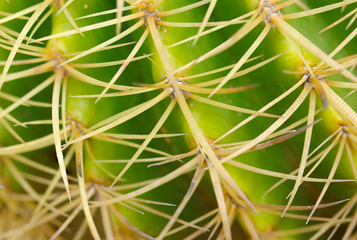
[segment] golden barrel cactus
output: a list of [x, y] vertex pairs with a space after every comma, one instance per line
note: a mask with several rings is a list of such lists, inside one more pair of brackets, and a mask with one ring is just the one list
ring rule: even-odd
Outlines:
[[0, 239], [228, 239], [357, 239], [357, 96], [356, 66], [357, 62], [357, 0], [195, 0], [0, 0]]

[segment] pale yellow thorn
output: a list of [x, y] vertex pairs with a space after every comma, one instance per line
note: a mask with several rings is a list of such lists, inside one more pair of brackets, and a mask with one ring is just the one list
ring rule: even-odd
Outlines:
[[332, 87], [348, 89], [352, 89], [356, 90], [357, 88], [357, 83], [347, 82], [334, 81], [326, 79], [325, 81], [328, 86]]
[[[346, 135], [343, 135], [341, 140], [340, 144], [335, 160], [328, 177], [329, 180], [333, 178], [338, 166], [342, 156], [346, 141]], [[318, 199], [315, 204], [313, 209], [310, 214], [306, 223], [307, 224], [312, 216], [316, 210], [328, 188], [330, 184], [331, 183], [326, 182], [320, 194]]]
[[12, 156], [11, 154], [11, 159], [17, 162], [19, 162], [28, 166], [32, 168], [33, 169], [52, 175], [56, 174], [57, 171], [54, 169], [41, 163], [36, 162], [36, 160], [33, 160], [28, 158], [21, 155], [13, 154]]
[[121, 29], [121, 23], [120, 19], [122, 18], [124, 9], [123, 10], [124, 6], [124, 0], [116, 0], [116, 5], [117, 9], [116, 13], [116, 17], [118, 21], [118, 22], [116, 26], [116, 34], [118, 35], [120, 33]]
[[[296, 181], [294, 186], [288, 202], [281, 216], [282, 217], [283, 217], [289, 208], [294, 199], [299, 187], [301, 184], [301, 180], [303, 176], [307, 161], [309, 152], [312, 135], [313, 125], [311, 125], [306, 131], [302, 155], [301, 160], [299, 165], [299, 169]], [[313, 124], [314, 120], [316, 104], [316, 95], [315, 90], [311, 90], [310, 93], [310, 100], [309, 105], [308, 118], [307, 125]]]
[[258, 136], [245, 145], [240, 149], [226, 157], [222, 160], [220, 161], [223, 163], [236, 157], [253, 147], [265, 139], [277, 129], [285, 122], [286, 122], [302, 103], [310, 92], [312, 88], [311, 84], [307, 85], [306, 85], [298, 97], [294, 102], [284, 113], [279, 119], [274, 122], [271, 126]]
[[349, 200], [347, 204], [340, 209], [329, 221], [320, 228], [318, 230], [310, 239], [310, 240], [314, 240], [321, 239], [319, 238], [334, 225], [336, 221], [338, 221], [341, 216], [343, 217], [343, 214], [347, 212], [348, 214], [352, 208], [353, 208], [357, 201], [357, 194], [355, 194], [352, 199]]
[[148, 184], [146, 184], [141, 188], [132, 191], [126, 194], [104, 201], [93, 202], [92, 205], [95, 206], [111, 205], [111, 204], [130, 199], [139, 196], [156, 188], [188, 172], [193, 170], [197, 164], [197, 160], [196, 158], [189, 161], [180, 167], [166, 175], [161, 177], [154, 181]]
[[[130, 41], [132, 42], [128, 42], [116, 44], [105, 47], [100, 50], [97, 51], [97, 52], [109, 50], [122, 47], [134, 44], [137, 42], [135, 41]], [[74, 56], [79, 54], [85, 51], [79, 51], [77, 52], [72, 52], [63, 54], [64, 57], [67, 58], [71, 56]], [[71, 65], [72, 66], [75, 64]]]
[[230, 225], [228, 215], [227, 208], [223, 191], [222, 186], [220, 182], [221, 181], [219, 176], [215, 168], [211, 167], [211, 163], [209, 159], [208, 158], [204, 159], [207, 161], [209, 168], [210, 166], [209, 171], [212, 183], [216, 197], [220, 214], [224, 232], [225, 238], [225, 239], [230, 240], [232, 239], [232, 237]]
[[[16, 52], [30, 56], [39, 57], [46, 57], [47, 54], [45, 53], [41, 53], [28, 51], [26, 50], [18, 49], [18, 51]], [[0, 43], [0, 47], [4, 49], [9, 50], [11, 51], [12, 47], [1, 44]], [[3, 64], [1, 65], [7, 65], [5, 64], [7, 63]]]
[[342, 135], [341, 128], [339, 133], [334, 140], [322, 153], [322, 155], [319, 159], [312, 167], [306, 175], [305, 177], [309, 177], [317, 168], [334, 147], [341, 141], [341, 137]]
[[341, 127], [339, 128], [334, 132], [331, 134], [320, 144], [308, 155], [308, 159], [309, 158], [313, 155], [323, 146], [335, 136], [341, 132]]
[[0, 122], [3, 126], [13, 137], [19, 141], [24, 144], [25, 142], [21, 137], [13, 128], [5, 119], [1, 118], [0, 117]]
[[[330, 56], [331, 58], [341, 51], [348, 43], [352, 41], [357, 34], [357, 26], [340, 44], [335, 48], [333, 52], [329, 54], [329, 58]], [[321, 62], [319, 66], [322, 64]]]
[[249, 114], [256, 116], [260, 116], [274, 118], [279, 118], [279, 116], [267, 113], [261, 112], [243, 108], [230, 105], [216, 101], [211, 100], [191, 93], [188, 94], [188, 98], [207, 104], [221, 108], [222, 108], [238, 112]]
[[16, 39], [12, 37], [0, 29], [0, 36], [4, 38], [5, 39], [9, 40], [10, 41], [14, 41], [15, 43]]
[[206, 4], [210, 2], [212, 0], [201, 0], [201, 1], [178, 8], [166, 11], [158, 12], [157, 15], [159, 18], [173, 15], [178, 14], [183, 12], [188, 11]]
[[[99, 134], [91, 138], [103, 141], [110, 142], [126, 146], [139, 149], [141, 145], [133, 142], [131, 141], [127, 141], [119, 139], [113, 139], [106, 137], [101, 136], [101, 134]], [[158, 155], [169, 157], [173, 157], [172, 155], [164, 151], [163, 151], [148, 147], [145, 147], [144, 150], [150, 152], [154, 153]]]
[[246, 205], [254, 211], [256, 210], [253, 205], [242, 191], [223, 166], [211, 147], [208, 143], [197, 123], [194, 118], [191, 112], [183, 95], [177, 93], [176, 98], [185, 117], [190, 127], [193, 136], [196, 142], [200, 149], [201, 154], [207, 154], [207, 156], [211, 161], [213, 166], [222, 177], [234, 190], [242, 199]]
[[325, 82], [321, 81], [322, 88], [323, 88], [325, 92], [329, 103], [336, 111], [340, 113], [341, 117], [346, 118], [355, 127], [357, 127], [357, 113], [329, 87]]
[[17, 80], [19, 79], [37, 75], [48, 72], [52, 70], [53, 70], [54, 64], [52, 61], [48, 61], [50, 62], [47, 62], [38, 66], [21, 71], [17, 72], [11, 73], [5, 76], [4, 81], [5, 82]]
[[[41, 47], [30, 45], [28, 45], [24, 43], [20, 43], [19, 48], [18, 50], [20, 51], [21, 50], [28, 55], [32, 55], [35, 56], [36, 54], [38, 55], [42, 53], [43, 55], [43, 57], [47, 57], [48, 58], [51, 53], [50, 50], [45, 48], [41, 46]], [[0, 42], [7, 45], [2, 45], [4, 46], [3, 48], [7, 49], [12, 50], [13, 45], [16, 43], [16, 40], [8, 40], [0, 39]], [[17, 34], [16, 38], [20, 37], [19, 36], [19, 34]], [[29, 38], [25, 37], [24, 40], [28, 39]], [[23, 51], [26, 50], [28, 51]]]
[[[19, 36], [19, 33], [15, 31], [10, 28], [8, 28], [4, 26], [0, 25], [0, 30], [1, 30], [5, 33], [2, 35], [6, 36], [5, 39], [10, 40], [15, 42], [17, 37]], [[25, 36], [24, 40], [28, 40], [29, 38]], [[39, 42], [39, 44], [44, 44], [43, 42]], [[32, 40], [31, 38], [30, 40]]]
[[58, 68], [55, 74], [55, 78], [54, 83], [52, 99], [52, 123], [53, 135], [57, 158], [62, 177], [68, 197], [71, 202], [71, 200], [69, 186], [66, 170], [66, 168], [64, 164], [63, 154], [61, 148], [61, 137], [59, 123], [59, 102], [61, 85], [64, 72], [63, 68]]
[[[228, 88], [224, 88], [217, 90], [216, 94], [228, 94], [226, 93], [232, 94], [248, 90], [259, 86], [259, 84], [254, 84], [250, 85], [237, 87]], [[214, 90], [215, 89], [207, 88], [201, 88], [187, 84], [183, 84], [178, 87], [183, 91], [195, 93], [204, 94], [209, 94], [213, 92]]]
[[[63, 8], [63, 11], [67, 19], [76, 31], [78, 33], [83, 37], [84, 37], [84, 35], [79, 28], [71, 16], [67, 8], [65, 8], [67, 7]], [[61, 0], [62, 2], [64, 1], [62, 0]], [[72, 0], [68, 0], [70, 1]]]
[[140, 49], [142, 45], [146, 39], [149, 33], [149, 29], [147, 28], [144, 32], [135, 46], [132, 50], [129, 55], [116, 73], [110, 81], [106, 87], [102, 92], [95, 102], [96, 104], [103, 96], [111, 87], [115, 82], [121, 75]]
[[132, 224], [121, 214], [120, 213], [112, 204], [111, 206], [108, 206], [111, 208], [111, 212], [114, 213], [114, 214], [117, 218], [120, 221], [128, 228], [132, 231], [137, 234], [143, 238], [151, 240], [155, 240], [156, 239], [147, 234], [143, 232], [136, 227]]
[[[77, 20], [83, 19], [90, 18], [98, 16], [101, 16], [109, 14], [115, 13], [119, 10], [115, 9], [110, 9], [112, 10], [108, 10], [104, 11], [91, 14], [83, 16], [76, 18], [74, 19]], [[123, 7], [123, 11], [131, 10], [132, 9], [137, 8], [137, 6], [129, 5], [131, 6], [127, 6]]]
[[[222, 222], [222, 218], [219, 213], [216, 217], [215, 221], [212, 221], [212, 224], [216, 223], [215, 224], [213, 228], [210, 228], [213, 230], [210, 230], [210, 234], [208, 239], [210, 239], [211, 240], [215, 234], [216, 234], [218, 229]], [[196, 235], [195, 237], [186, 239], [187, 240], [192, 240], [197, 238], [198, 236]], [[218, 234], [217, 240], [218, 240], [219, 235]], [[222, 240], [221, 238], [220, 240]]]
[[173, 70], [171, 66], [165, 51], [163, 44], [162, 44], [160, 35], [156, 26], [154, 16], [149, 16], [147, 19], [148, 26], [153, 40], [158, 54], [160, 58], [165, 70], [168, 77], [169, 82], [171, 83], [174, 90], [175, 91], [179, 91], [178, 84], [173, 72]]
[[[102, 221], [102, 225], [104, 229], [104, 233], [105, 237], [106, 240], [115, 240], [114, 233], [115, 235], [114, 229], [113, 231], [112, 220], [111, 215], [107, 206], [102, 206], [101, 205], [100, 210]], [[99, 200], [104, 200], [104, 199], [101, 193], [98, 190], [99, 194], [98, 193]]]
[[[101, 136], [105, 137], [121, 139], [144, 139], [148, 138], [149, 134], [125, 134], [107, 133], [102, 133]], [[155, 138], [165, 138], [181, 136], [185, 136], [188, 134], [186, 133], [173, 133], [171, 134], [156, 134], [152, 137]]]
[[[236, 215], [237, 209], [238, 207], [228, 200], [226, 200], [226, 204], [228, 209], [228, 214], [229, 224], [231, 228], [236, 220]], [[217, 239], [221, 240], [225, 240], [225, 235], [223, 230], [221, 229], [219, 237]]]
[[61, 0], [61, 5], [62, 5], [60, 9], [57, 11], [56, 15], [58, 15], [64, 10], [72, 3], [75, 1], [73, 0], [68, 0], [65, 4], [63, 0]]
[[[116, 61], [103, 62], [91, 63], [77, 63], [71, 64], [72, 67], [77, 69], [82, 68], [86, 68], [84, 69], [91, 68], [98, 68], [112, 66], [117, 66], [122, 64], [126, 61], [124, 60], [118, 60]], [[155, 55], [153, 54], [147, 54], [149, 55], [137, 56], [139, 57], [134, 57], [131, 62], [132, 62], [144, 59], [149, 57], [150, 56]]]
[[[137, 110], [142, 108], [142, 107], [147, 105], [147, 103], [151, 103], [151, 102], [156, 99], [152, 99], [128, 109], [109, 117], [95, 124], [87, 129], [91, 131], [104, 126], [114, 121], [123, 117], [125, 117], [130, 114], [134, 111], [138, 111]], [[162, 99], [169, 95], [170, 93], [170, 91], [168, 90], [164, 90], [165, 93], [161, 93], [155, 98], [159, 98]], [[102, 136], [106, 137], [111, 135], [108, 135], [102, 134]]]
[[[7, 158], [4, 158], [4, 160], [11, 173], [11, 174], [15, 179], [21, 186], [25, 192], [27, 192], [32, 199], [38, 201], [40, 200], [40, 196], [32, 186], [25, 178], [22, 174], [24, 173], [22, 172], [20, 172], [16, 167], [14, 163]], [[49, 204], [45, 204], [46, 208], [50, 210], [54, 213], [56, 213], [63, 216], [65, 214], [56, 208], [52, 206]]]
[[34, 88], [29, 92], [24, 95], [15, 102], [2, 111], [0, 113], [0, 118], [4, 117], [5, 116], [9, 113], [14, 110], [18, 107], [23, 104], [37, 94], [47, 87], [52, 83], [54, 79], [52, 75], [51, 77], [47, 79]]
[[257, 17], [258, 13], [259, 15], [260, 8], [256, 9], [256, 10], [253, 15], [248, 22], [243, 25], [240, 29], [227, 40], [216, 47], [196, 59], [176, 70], [177, 71], [179, 72], [184, 70], [190, 67], [194, 64], [200, 63], [201, 62], [222, 52], [229, 48], [236, 43], [245, 36], [253, 29], [264, 20], [264, 19], [268, 13], [266, 11], [261, 14]]
[[302, 10], [306, 10], [305, 11], [310, 9], [310, 8], [307, 4], [302, 2], [303, 1], [300, 1], [296, 2], [296, 5], [299, 6]]
[[[91, 213], [88, 201], [89, 200], [86, 191], [86, 184], [85, 182], [83, 170], [84, 170], [83, 166], [83, 143], [82, 141], [75, 143], [75, 154], [76, 158], [77, 174], [79, 188], [80, 192], [81, 200], [81, 204], [88, 226], [92, 236], [95, 240], [101, 240], [97, 229], [93, 219], [92, 213]], [[77, 130], [73, 130], [77, 132], [79, 131]], [[78, 136], [78, 134], [75, 135]]]
[[[322, 159], [329, 153], [330, 149], [334, 147], [336, 145], [335, 141], [332, 143], [325, 149], [321, 152], [317, 154], [317, 155], [307, 162], [306, 167], [310, 166], [311, 164], [315, 163], [314, 167], [317, 167], [319, 163], [318, 162]], [[282, 179], [279, 181], [267, 190], [263, 195], [263, 197], [264, 197], [273, 190], [275, 189], [286, 181], [288, 179]], [[290, 173], [289, 175], [295, 177], [295, 174], [297, 174], [299, 170], [299, 168]], [[311, 169], [308, 174], [304, 177], [307, 177], [310, 172], [312, 173]]]
[[350, 143], [348, 141], [346, 145], [346, 150], [351, 166], [356, 182], [357, 182], [357, 170], [356, 165], [354, 161], [353, 155], [351, 149], [350, 145], [349, 147]]
[[[181, 80], [193, 79], [206, 76], [210, 76], [209, 75], [221, 72], [231, 69], [236, 65], [234, 64], [233, 64], [223, 67], [208, 71], [201, 73], [191, 75], [183, 77], [180, 77]], [[259, 56], [253, 57], [249, 59], [244, 63], [247, 63], [253, 61], [260, 58], [263, 58], [263, 55], [261, 55]]]
[[347, 229], [344, 234], [342, 240], [354, 239], [356, 238], [356, 234], [353, 235], [355, 236], [350, 236], [353, 234], [353, 230], [354, 230], [357, 224], [357, 209], [354, 213], [351, 221], [348, 225]]
[[0, 77], [0, 90], [4, 82], [7, 74], [18, 50], [22, 42], [26, 36], [30, 29], [37, 20], [39, 17], [52, 2], [54, 0], [46, 0], [41, 3], [38, 5], [34, 5], [36, 6], [35, 11], [22, 30], [16, 41], [13, 46], [6, 63], [3, 69], [2, 73]]
[[151, 131], [150, 133], [141, 145], [139, 149], [138, 149], [130, 160], [116, 178], [111, 185], [112, 188], [116, 183], [125, 173], [132, 165], [138, 158], [140, 155], [148, 145], [163, 125], [171, 113], [176, 104], [176, 100], [172, 99], [170, 103], [165, 111], [162, 115], [157, 123]]
[[49, 239], [50, 240], [54, 240], [58, 238], [61, 234], [61, 233], [67, 229], [67, 228], [73, 221], [78, 215], [81, 211], [81, 207], [77, 207], [71, 214], [71, 215], [67, 217], [65, 221], [62, 223], [56, 231]]
[[64, 137], [66, 143], [67, 141], [67, 122], [66, 117], [67, 119], [66, 109], [67, 91], [67, 87], [68, 77], [65, 75], [63, 78], [62, 82], [62, 86], [61, 103], [61, 114], [62, 124], [62, 128], [64, 131]]
[[243, 65], [253, 53], [261, 43], [264, 39], [270, 30], [271, 28], [271, 24], [267, 23], [263, 30], [254, 42], [249, 48], [246, 52], [240, 59], [237, 63], [231, 70], [228, 74], [224, 79], [223, 81], [219, 83], [219, 84], [214, 90], [208, 97], [209, 98], [211, 97], [229, 81], [234, 75]]
[[[37, 219], [34, 221], [32, 221], [27, 225], [24, 227], [28, 229], [38, 226], [42, 225], [42, 224], [52, 220], [63, 214], [60, 213], [65, 213], [70, 211], [74, 208], [80, 204], [80, 198], [76, 198], [79, 194], [79, 190], [74, 190], [72, 196], [74, 199], [72, 203], [65, 203], [65, 202], [68, 198], [66, 194], [66, 193], [53, 194], [50, 198], [51, 202], [48, 204], [51, 206], [58, 209], [58, 210], [59, 211], [50, 213], [45, 209], [44, 209], [40, 212], [39, 213]], [[66, 216], [68, 216], [67, 213]]]
[[357, 12], [357, 8], [353, 10], [352, 11], [345, 15], [341, 18], [338, 20], [334, 22], [328, 26], [321, 30], [320, 31], [319, 33], [322, 33], [328, 30], [337, 25], [349, 17], [353, 14]]
[[[259, 112], [264, 112], [279, 102], [294, 91], [302, 84], [306, 81], [307, 77], [305, 76], [297, 83], [293, 86], [278, 97], [273, 100], [258, 111]], [[212, 145], [218, 142], [222, 139], [229, 135], [252, 120], [257, 116], [253, 115], [252, 115], [238, 124], [213, 142], [211, 145]]]
[[143, 1], [141, 0], [125, 0], [125, 2], [129, 3], [131, 5], [135, 6], [137, 9], [139, 6], [139, 4]]
[[[94, 24], [82, 27], [78, 28], [82, 33], [84, 32], [93, 30], [113, 25], [117, 24], [117, 19], [111, 19], [113, 20], [108, 20], [104, 22]], [[47, 40], [59, 38], [72, 35], [79, 33], [74, 29], [75, 30], [70, 30], [63, 32], [55, 34], [50, 35], [39, 39], [36, 39], [29, 42], [31, 43], [41, 42]], [[134, 19], [139, 18], [144, 16], [144, 13], [140, 12], [126, 16], [122, 17], [121, 20], [123, 22], [129, 21]]]
[[343, 0], [344, 4], [345, 3], [341, 8], [341, 13], [345, 10], [346, 6], [346, 1], [348, 0]]
[[355, 76], [334, 60], [315, 45], [308, 39], [305, 37], [294, 28], [284, 21], [280, 16], [276, 15], [272, 15], [271, 18], [271, 22], [275, 24], [276, 24], [277, 28], [285, 34], [283, 35], [288, 35], [308, 50], [317, 57], [321, 59], [321, 60], [337, 70], [341, 71], [341, 74], [347, 78], [353, 81], [357, 82], [357, 77]]
[[38, 29], [47, 18], [50, 17], [54, 10], [54, 7], [52, 7], [38, 22], [31, 32], [27, 40], [26, 44], [28, 44], [30, 40], [34, 40], [32, 38], [34, 34], [35, 34]]
[[[202, 23], [200, 22], [180, 22], [164, 21], [158, 20], [157, 19], [156, 24], [163, 27], [168, 27], [187, 28], [200, 27]], [[206, 27], [214, 27], [219, 26], [217, 27], [224, 26], [233, 25], [245, 23], [248, 21], [242, 20], [240, 21], [228, 21], [210, 22], [206, 23]], [[202, 36], [208, 34], [208, 32], [207, 31], [213, 30], [212, 29], [206, 31], [185, 39], [181, 41], [170, 46], [168, 47], [172, 47], [174, 45], [176, 46], [183, 43], [183, 41], [186, 42], [190, 40], [191, 41], [193, 40], [195, 36]]]
[[349, 23], [347, 25], [345, 29], [347, 30], [354, 22], [357, 18], [357, 13], [355, 13], [355, 14], [351, 19]]
[[[128, 96], [133, 95], [140, 94], [157, 90], [159, 89], [154, 88], [144, 88], [142, 89], [134, 90], [130, 91], [126, 91], [110, 93], [103, 95], [102, 97], [106, 98], [122, 96]], [[101, 95], [99, 94], [94, 94], [92, 95], [82, 95], [70, 96], [70, 98], [97, 98]], [[160, 89], [162, 88], [158, 88]]]
[[[296, 130], [294, 128], [305, 122], [307, 118], [305, 117], [294, 123], [272, 134], [267, 138], [266, 138], [264, 142], [258, 144], [246, 152], [249, 152], [254, 151], [269, 147], [286, 140], [291, 138], [299, 134], [304, 131], [305, 131], [308, 126], [302, 127]], [[223, 154], [221, 155], [227, 154], [234, 151], [250, 141], [248, 140], [244, 141], [241, 141], [232, 143], [224, 144], [215, 144], [216, 147], [231, 147], [226, 149], [214, 150], [219, 154]], [[323, 119], [318, 119], [320, 120], [317, 120], [313, 123], [314, 125]]]
[[191, 128], [192, 134], [196, 142], [199, 146], [202, 154], [207, 154], [208, 157], [217, 171], [229, 184], [243, 200], [249, 207], [255, 211], [255, 208], [222, 165], [208, 143], [197, 123], [194, 118], [181, 91], [175, 78], [173, 69], [169, 61], [159, 34], [155, 24], [153, 16], [147, 17], [147, 21], [151, 34], [153, 40], [159, 56], [163, 64], [165, 70], [170, 81], [171, 82], [175, 97], [185, 117], [187, 122]]
[[244, 209], [240, 208], [239, 207], [236, 211], [238, 212], [238, 217], [242, 220], [238, 222], [242, 222], [247, 230], [248, 230], [250, 237], [253, 240], [261, 240], [260, 235], [256, 226], [252, 219], [250, 214]]
[[91, 146], [89, 145], [89, 141], [84, 141], [85, 147], [86, 152], [87, 152], [89, 157], [92, 162], [97, 164], [98, 167], [105, 175], [113, 180], [114, 180], [116, 176], [110, 172], [107, 168], [101, 165], [102, 162], [101, 161], [97, 161], [91, 149]]
[[[252, 11], [248, 13], [231, 20], [223, 24], [221, 21], [218, 25], [218, 26], [212, 28], [201, 33], [199, 36], [203, 36], [219, 30], [223, 28], [231, 25], [236, 24], [243, 22], [247, 22], [244, 20], [243, 19], [248, 17], [252, 15], [254, 15], [255, 11]], [[169, 46], [167, 47], [169, 48], [177, 46], [193, 40], [194, 39], [196, 35], [189, 37], [180, 41]], [[176, 72], [178, 71], [177, 69]]]
[[[53, 134], [52, 134], [30, 141], [28, 141], [25, 143], [18, 144], [0, 148], [0, 156], [7, 155], [24, 153], [47, 147], [53, 145], [54, 141], [53, 140]], [[60, 133], [61, 136], [63, 136], [63, 129]]]
[[138, 115], [157, 104], [157, 103], [166, 98], [169, 94], [169, 90], [163, 92], [154, 98], [148, 101], [125, 111], [124, 112], [128, 114], [122, 114], [116, 119], [103, 126], [84, 134], [81, 136], [71, 141], [69, 141], [63, 146], [65, 147], [69, 146], [69, 145], [79, 141], [82, 141], [98, 134], [106, 131], [124, 122], [125, 122]]
[[152, 5], [152, 6], [155, 10], [159, 5], [160, 7], [160, 4], [165, 0], [155, 0], [153, 4]]
[[334, 4], [330, 4], [319, 8], [311, 9], [306, 11], [288, 14], [283, 15], [282, 18], [285, 19], [295, 19], [299, 18], [313, 15], [325, 12], [351, 4], [357, 2], [357, 0], [345, 0], [347, 1], [339, 2]]
[[[146, 158], [138, 159], [137, 162], [148, 163], [152, 162], [171, 161], [179, 161], [187, 157], [191, 157], [197, 154], [198, 150], [196, 149], [195, 149], [191, 151], [183, 154], [180, 154], [172, 156], [173, 155], [167, 156], [150, 158]], [[109, 160], [108, 159], [104, 160], [95, 160], [93, 157], [93, 162], [96, 163], [126, 163], [130, 161], [130, 159]], [[114, 189], [115, 187], [111, 188]]]
[[[284, 54], [285, 53], [282, 53], [275, 56], [265, 60], [259, 63], [245, 69], [237, 72], [232, 78], [232, 79], [235, 78], [245, 75], [258, 69], [261, 67], [262, 67], [273, 61]], [[191, 84], [191, 86], [202, 87], [206, 87], [218, 84], [224, 79], [224, 77], [216, 79], [207, 81], [206, 81], [199, 83]], [[189, 77], [185, 78], [184, 76], [182, 79], [189, 79]]]
[[142, 20], [139, 21], [131, 27], [127, 29], [118, 35], [96, 46], [73, 57], [60, 64], [60, 66], [66, 65], [67, 64], [78, 59], [88, 55], [97, 51], [119, 40], [133, 32], [139, 28], [143, 25], [144, 25], [144, 20], [140, 19]]
[[[79, 226], [77, 230], [75, 235], [73, 236], [73, 240], [82, 240], [88, 231], [87, 230], [87, 223], [84, 218], [84, 220], [82, 220], [82, 222]], [[94, 213], [95, 215], [98, 209], [92, 209], [91, 213], [94, 215]]]
[[199, 29], [197, 35], [196, 34], [194, 41], [193, 39], [193, 44], [194, 46], [197, 42], [199, 38], [199, 37], [203, 31], [207, 24], [209, 20], [216, 5], [217, 1], [218, 0], [210, 0], [210, 4], [206, 13]]
[[[58, 170], [54, 172], [56, 173], [52, 173], [53, 177], [52, 176], [51, 182], [48, 186], [46, 190], [43, 194], [35, 209], [32, 215], [32, 217], [31, 221], [37, 219], [39, 219], [40, 215], [39, 214], [42, 208], [50, 198], [51, 193], [52, 193], [60, 179], [61, 179], [61, 174], [60, 170]], [[71, 147], [66, 154], [65, 158], [64, 159], [65, 166], [67, 166], [72, 158], [74, 153], [74, 147]]]
[[[249, 165], [244, 163], [232, 160], [229, 160], [227, 163], [238, 168], [246, 170], [255, 173], [273, 177], [280, 178], [283, 180], [299, 180], [298, 178], [299, 177], [294, 175], [294, 173], [288, 174], [267, 170]], [[313, 178], [307, 176], [307, 174], [304, 178], [304, 176], [300, 179], [301, 181], [306, 182], [315, 182], [319, 183], [334, 182], [351, 182], [355, 180], [347, 179], [334, 179], [328, 180], [324, 178]]]
[[[220, 209], [216, 208], [215, 211], [211, 211], [211, 213], [209, 217], [213, 218], [212, 220], [207, 223], [202, 227], [205, 229], [201, 229], [196, 231], [190, 235], [185, 238], [185, 240], [193, 240], [199, 238], [203, 234], [208, 232], [209, 230], [211, 233], [215, 230], [214, 227], [212, 229], [212, 225], [218, 222], [220, 218], [218, 210]], [[172, 235], [173, 234], [178, 232], [178, 231], [183, 229], [184, 228], [177, 227], [177, 228], [169, 232], [168, 234]], [[207, 218], [208, 218], [208, 214], [207, 215], [206, 219]], [[212, 215], [214, 216], [211, 216]], [[211, 229], [213, 230], [210, 230]]]
[[169, 221], [161, 231], [159, 235], [156, 239], [158, 240], [162, 240], [164, 238], [175, 223], [182, 212], [191, 198], [206, 171], [202, 171], [201, 172], [204, 159], [204, 156], [201, 155], [201, 162], [197, 167], [194, 175], [191, 181], [190, 187], [185, 195], [183, 199], [180, 203], [175, 212], [169, 220]]
[[[45, 125], [52, 124], [52, 120], [36, 120], [32, 121], [25, 122], [22, 124], [29, 125]], [[51, 106], [52, 108], [52, 105]]]
[[[305, 131], [309, 125], [305, 125], [305, 126], [298, 129], [294, 129], [302, 124], [307, 121], [307, 116], [303, 118], [284, 128], [270, 135], [270, 137], [266, 139], [271, 141], [268, 142], [272, 142], [276, 141], [280, 142], [279, 139], [289, 139], [289, 138], [297, 135], [301, 132]], [[313, 125], [315, 125], [321, 121], [322, 121], [322, 119], [318, 119], [313, 122]], [[319, 113], [321, 112], [319, 108], [315, 113], [315, 116]], [[261, 145], [260, 144], [256, 146], [258, 147]]]
[[16, 13], [12, 13], [8, 16], [0, 19], [0, 24], [2, 24], [8, 22], [12, 20], [20, 17], [32, 12], [36, 11], [39, 7], [41, 3], [37, 4], [22, 10]]
[[309, 63], [300, 49], [290, 37], [290, 36], [283, 32], [282, 33], [283, 35], [289, 43], [299, 56], [302, 61], [304, 65], [307, 69], [307, 72], [310, 73], [311, 76], [314, 76], [314, 73], [311, 68]]
[[355, 54], [348, 57], [340, 59], [343, 60], [342, 63], [342, 65], [346, 68], [351, 67], [351, 71], [353, 71], [357, 65], [357, 54]]
[[[26, 128], [28, 127], [23, 123], [22, 123], [15, 118], [13, 117], [9, 114], [8, 113], [5, 117], [6, 119], [15, 124]], [[0, 106], [0, 111], [4, 111], [3, 110]]]
[[286, 1], [281, 3], [277, 3], [274, 7], [274, 11], [276, 11], [289, 6], [295, 4], [296, 4], [302, 0], [288, 0]]
[[[39, 63], [43, 62], [48, 61], [48, 58], [34, 58], [34, 59], [18, 60], [13, 61], [12, 64], [13, 65], [23, 65], [30, 64]], [[0, 65], [5, 65], [6, 63], [6, 61], [0, 61]]]
[[[84, 74], [72, 67], [67, 65], [63, 65], [62, 67], [66, 70], [69, 75], [75, 78], [80, 81], [87, 83], [91, 85], [101, 86], [102, 87], [106, 87], [108, 83], [100, 81], [89, 76], [85, 74]], [[132, 90], [137, 89], [137, 87], [120, 85], [114, 85], [113, 84], [112, 89], [122, 91], [128, 90]]]
[[[191, 224], [195, 224], [200, 222], [211, 217], [216, 214], [219, 210], [217, 208], [197, 218], [190, 222]], [[189, 226], [187, 225], [183, 225], [174, 229], [169, 232], [168, 232], [166, 236], [169, 236], [181, 231]], [[209, 223], [202, 227], [202, 230], [198, 230], [198, 231], [205, 232], [207, 231]]]

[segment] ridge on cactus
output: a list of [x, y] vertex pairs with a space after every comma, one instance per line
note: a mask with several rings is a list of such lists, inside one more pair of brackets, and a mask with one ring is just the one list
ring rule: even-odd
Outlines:
[[227, 239], [272, 239], [276, 240], [291, 239], [357, 239], [357, 67], [357, 0], [314, 1], [310, 0], [106, 0], [0, 0], [0, 239], [96, 239]]

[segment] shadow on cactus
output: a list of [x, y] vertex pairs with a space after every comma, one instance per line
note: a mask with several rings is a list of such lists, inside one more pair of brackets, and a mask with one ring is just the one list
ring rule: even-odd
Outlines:
[[356, 0], [325, 1], [291, 0], [229, 1], [203, 0], [199, 1], [129, 0], [106, 1], [50, 0], [41, 1], [1, 0], [0, 9], [0, 188], [1, 209], [0, 224], [0, 239], [270, 239], [355, 239], [357, 235], [356, 153], [357, 149], [356, 78]]

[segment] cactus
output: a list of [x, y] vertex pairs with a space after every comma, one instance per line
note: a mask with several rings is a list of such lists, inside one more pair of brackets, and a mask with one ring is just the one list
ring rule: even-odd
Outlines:
[[2, 205], [0, 219], [0, 239], [279, 239], [357, 239], [357, 193], [356, 189], [357, 124], [356, 30], [357, 0], [320, 1], [302, 0], [202, 0], [198, 1], [142, 0], [97, 1], [93, 0], [0, 0], [0, 200]]

